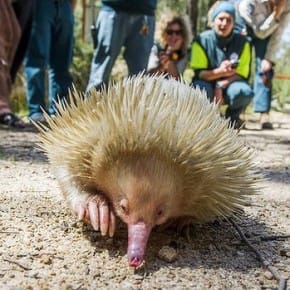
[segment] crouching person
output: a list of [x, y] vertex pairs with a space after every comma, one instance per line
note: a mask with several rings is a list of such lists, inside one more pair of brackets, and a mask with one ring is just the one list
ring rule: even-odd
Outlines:
[[211, 13], [212, 29], [203, 32], [194, 39], [191, 50], [191, 58], [190, 65], [195, 73], [193, 81], [193, 86], [197, 86], [206, 90], [208, 98], [217, 102], [228, 105], [225, 115], [234, 124], [235, 128], [240, 128], [243, 123], [240, 118], [241, 112], [246, 108], [253, 98], [253, 91], [248, 83], [248, 79], [250, 74], [251, 58], [251, 47], [249, 42], [246, 37], [233, 31], [235, 20], [235, 11], [234, 6], [230, 3], [225, 1], [221, 1], [212, 9]]

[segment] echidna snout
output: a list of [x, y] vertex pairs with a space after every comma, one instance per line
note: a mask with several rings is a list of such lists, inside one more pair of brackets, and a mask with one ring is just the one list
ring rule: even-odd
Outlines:
[[143, 261], [145, 253], [146, 245], [151, 231], [151, 227], [147, 225], [147, 224], [143, 222], [140, 222], [133, 225], [128, 225], [128, 247], [127, 254], [129, 265], [136, 268], [136, 267], [140, 266]]

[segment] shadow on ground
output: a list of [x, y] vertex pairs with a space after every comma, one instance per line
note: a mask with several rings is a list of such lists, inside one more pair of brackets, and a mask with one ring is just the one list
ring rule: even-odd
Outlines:
[[290, 139], [289, 130], [275, 130], [259, 132], [252, 130], [247, 130], [241, 134], [241, 138], [243, 138], [250, 147], [254, 148], [254, 154], [258, 159], [263, 160], [263, 162], [259, 162], [257, 170], [269, 181], [286, 184], [290, 184], [290, 158], [288, 158], [290, 150]]
[[38, 137], [37, 130], [34, 126], [29, 126], [23, 129], [12, 129], [2, 126], [0, 128], [0, 160], [19, 161], [41, 163], [47, 163], [47, 158], [38, 146]]
[[[196, 268], [211, 269], [223, 269], [245, 273], [256, 268], [261, 268], [261, 263], [252, 251], [241, 239], [234, 227], [226, 221], [215, 221], [215, 222], [203, 224], [196, 224], [190, 227], [189, 241], [184, 233], [180, 234], [172, 230], [162, 230], [154, 229], [150, 237], [147, 247], [146, 262], [146, 266], [136, 270], [141, 273], [145, 271], [148, 274], [153, 273], [164, 267], [198, 269]], [[278, 240], [274, 242], [262, 242], [263, 238], [266, 237], [278, 235], [264, 224], [249, 216], [242, 215], [237, 223], [253, 246], [270, 262], [277, 259], [278, 250], [282, 242]], [[113, 258], [120, 255], [125, 257], [127, 246], [127, 230], [126, 225], [121, 224], [113, 240], [102, 237], [99, 232], [95, 232], [91, 227], [87, 225], [83, 227], [83, 233], [91, 242], [93, 246], [97, 246], [95, 250], [95, 254], [106, 249], [109, 251], [109, 255]], [[159, 250], [165, 246], [169, 246], [177, 251], [177, 259], [172, 264], [164, 261], [158, 257]]]

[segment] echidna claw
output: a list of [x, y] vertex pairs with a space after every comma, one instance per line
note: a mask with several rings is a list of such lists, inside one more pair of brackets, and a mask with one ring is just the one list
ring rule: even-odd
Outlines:
[[91, 195], [84, 201], [79, 200], [74, 202], [73, 209], [77, 215], [79, 220], [82, 220], [87, 223], [92, 225], [93, 229], [97, 231], [101, 230], [101, 235], [104, 236], [109, 235], [111, 238], [114, 234], [116, 226], [116, 220], [115, 215], [109, 204], [106, 199], [103, 195]]

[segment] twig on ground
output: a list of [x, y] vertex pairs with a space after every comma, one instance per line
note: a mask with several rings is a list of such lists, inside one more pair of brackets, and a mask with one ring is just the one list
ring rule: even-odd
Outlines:
[[290, 235], [271, 235], [267, 236], [262, 236], [259, 238], [263, 241], [281, 240], [284, 240], [290, 238]]
[[278, 290], [286, 290], [287, 284], [287, 280], [281, 276], [279, 272], [272, 266], [271, 267], [271, 263], [265, 259], [263, 257], [259, 251], [252, 245], [246, 237], [245, 235], [240, 228], [234, 221], [233, 219], [229, 218], [229, 221], [236, 230], [240, 236], [241, 238], [256, 255], [257, 258], [267, 270], [271, 272], [276, 280], [278, 281], [279, 285], [279, 286]]
[[30, 270], [32, 269], [28, 267], [23, 265], [17, 261], [6, 258], [3, 258], [4, 261], [15, 264], [21, 268], [25, 270]]

